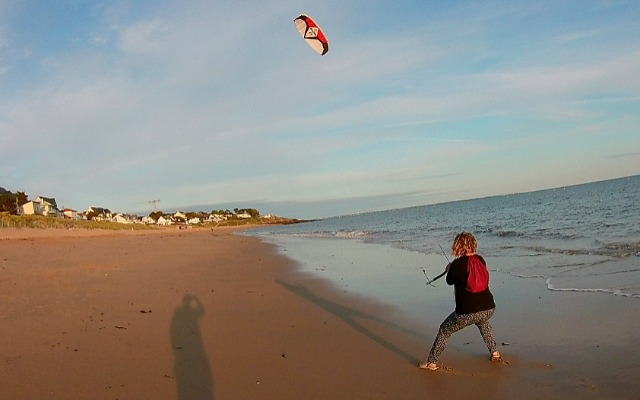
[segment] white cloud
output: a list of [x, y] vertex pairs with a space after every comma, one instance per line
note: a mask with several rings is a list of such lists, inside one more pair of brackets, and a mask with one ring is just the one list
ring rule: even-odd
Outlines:
[[156, 56], [166, 54], [167, 47], [167, 40], [171, 37], [172, 31], [167, 20], [155, 19], [154, 20], [142, 21], [136, 23], [123, 29], [120, 34], [121, 46], [122, 50], [128, 53], [148, 55], [152, 55]]

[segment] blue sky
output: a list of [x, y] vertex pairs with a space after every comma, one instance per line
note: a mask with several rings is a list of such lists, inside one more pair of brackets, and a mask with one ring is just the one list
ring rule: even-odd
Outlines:
[[[151, 210], [149, 200], [160, 199], [160, 210], [251, 207], [267, 213], [303, 218], [315, 218], [549, 188], [638, 174], [640, 165], [640, 1], [402, 1], [99, 1], [0, 1], [0, 187], [56, 198], [59, 206], [83, 210], [93, 205], [127, 213]], [[315, 18], [331, 42], [329, 53], [321, 58], [296, 32], [292, 19], [303, 12]]]

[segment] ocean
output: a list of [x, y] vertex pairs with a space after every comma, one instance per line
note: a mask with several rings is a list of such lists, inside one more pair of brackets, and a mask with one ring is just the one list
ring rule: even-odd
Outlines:
[[[333, 282], [346, 290], [399, 304], [408, 303], [414, 290], [424, 290], [427, 277], [432, 278], [442, 271], [451, 257], [451, 243], [455, 235], [463, 230], [473, 233], [478, 240], [478, 252], [486, 258], [494, 280], [497, 274], [506, 274], [521, 279], [533, 279], [552, 291], [580, 292], [624, 297], [636, 302], [640, 295], [640, 175], [553, 189], [336, 217], [286, 226], [272, 226], [250, 230], [244, 233], [274, 244], [289, 257], [299, 262], [304, 270]], [[437, 282], [433, 291], [443, 290], [444, 282]], [[450, 300], [450, 287], [445, 298]]]

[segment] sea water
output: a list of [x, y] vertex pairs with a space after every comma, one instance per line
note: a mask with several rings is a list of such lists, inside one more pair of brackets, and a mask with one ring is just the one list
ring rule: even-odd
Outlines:
[[382, 297], [393, 292], [394, 302], [403, 302], [402, 293], [411, 291], [411, 285], [421, 284], [423, 289], [427, 276], [432, 278], [443, 270], [451, 256], [451, 243], [456, 234], [464, 230], [473, 233], [479, 242], [478, 252], [487, 259], [490, 270], [523, 279], [535, 279], [551, 291], [571, 291], [619, 296], [635, 301], [640, 298], [640, 175], [554, 189], [337, 217], [291, 225], [260, 228], [246, 232], [275, 244], [290, 257], [298, 261], [304, 268], [352, 291]]

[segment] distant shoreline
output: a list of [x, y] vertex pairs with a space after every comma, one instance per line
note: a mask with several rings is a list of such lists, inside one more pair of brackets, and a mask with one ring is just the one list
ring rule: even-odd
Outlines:
[[194, 224], [180, 223], [176, 223], [169, 225], [161, 225], [134, 223], [122, 223], [107, 221], [79, 220], [73, 220], [55, 217], [35, 216], [34, 215], [24, 216], [10, 215], [3, 212], [0, 216], [0, 231], [7, 229], [32, 229], [36, 230], [40, 229], [67, 230], [71, 231], [78, 230], [102, 230], [114, 232], [121, 231], [185, 230], [212, 229], [217, 229], [223, 227], [236, 227], [249, 226], [253, 227], [279, 225], [294, 224], [307, 221], [298, 219], [279, 217], [273, 217], [268, 219], [260, 218], [226, 220], [215, 223]]

